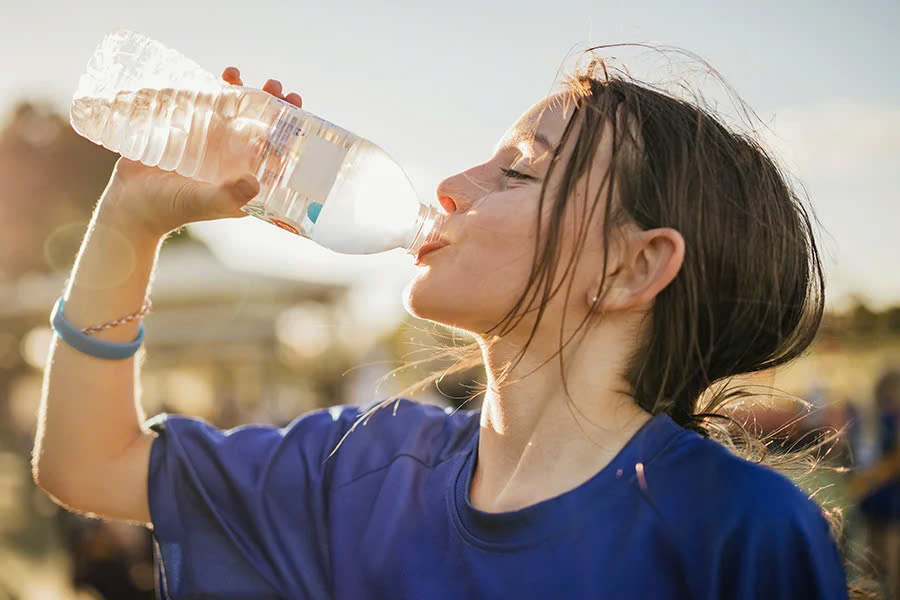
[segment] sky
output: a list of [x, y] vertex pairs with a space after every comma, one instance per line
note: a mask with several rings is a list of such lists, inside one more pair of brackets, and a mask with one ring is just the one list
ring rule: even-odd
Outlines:
[[[711, 64], [760, 118], [765, 140], [805, 189], [821, 224], [830, 304], [839, 308], [855, 293], [876, 307], [900, 302], [900, 206], [896, 176], [900, 158], [900, 82], [893, 63], [900, 54], [900, 4], [896, 0], [855, 3], [809, 0], [737, 2], [651, 0], [475, 2], [283, 2], [261, 0], [251, 3], [158, 0], [148, 3], [83, 0], [9, 4], [0, 27], [0, 55], [6, 57], [0, 88], [0, 113], [20, 98], [45, 98], [65, 112], [92, 50], [106, 32], [122, 27], [138, 30], [176, 49], [217, 75], [228, 65], [238, 66], [248, 86], [261, 86], [270, 76], [304, 97], [304, 108], [372, 140], [390, 153], [409, 174], [421, 197], [430, 202], [441, 179], [488, 159], [497, 141], [528, 107], [553, 90], [559, 71], [572, 65], [578, 51], [594, 44], [652, 42], [690, 50]], [[367, 257], [337, 255], [261, 221], [249, 218], [191, 225], [192, 232], [208, 241], [214, 252], [235, 267], [295, 277], [351, 282], [359, 292], [361, 306], [377, 298], [387, 311], [402, 310], [399, 291], [415, 270], [401, 250]], [[652, 78], [663, 72], [620, 49], [608, 51], [640, 78]], [[679, 72], [711, 99], [726, 99], [708, 78], [696, 77], [697, 63]]]

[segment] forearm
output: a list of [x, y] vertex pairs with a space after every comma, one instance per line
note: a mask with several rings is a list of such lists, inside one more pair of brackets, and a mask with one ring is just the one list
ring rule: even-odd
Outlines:
[[[121, 360], [107, 360], [80, 353], [54, 334], [44, 372], [43, 389], [34, 452], [35, 475], [43, 485], [64, 485], [67, 479], [81, 476], [119, 454], [142, 434], [140, 425], [144, 418], [136, 392], [136, 382], [139, 376], [139, 355]], [[76, 260], [64, 295], [66, 319], [79, 329], [116, 319], [140, 309], [147, 293], [159, 250], [163, 238], [151, 235], [131, 225], [116, 205], [116, 186], [111, 182], [96, 208]], [[140, 321], [136, 320], [91, 334], [94, 338], [115, 343], [127, 343], [136, 339]]]

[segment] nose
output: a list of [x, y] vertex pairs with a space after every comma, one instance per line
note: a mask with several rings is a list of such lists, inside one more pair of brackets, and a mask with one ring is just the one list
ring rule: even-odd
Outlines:
[[453, 214], [460, 208], [457, 202], [458, 194], [458, 187], [455, 181], [459, 175], [454, 175], [443, 180], [437, 187], [436, 192], [437, 198], [439, 203], [447, 214]]
[[441, 205], [448, 214], [454, 213], [457, 209], [456, 203], [450, 196], [444, 195], [439, 195], [438, 199]]
[[485, 193], [485, 186], [476, 183], [484, 177], [483, 166], [477, 166], [452, 176], [445, 179], [437, 186], [436, 193], [439, 203], [448, 214], [452, 214], [458, 211], [465, 211], [472, 207]]

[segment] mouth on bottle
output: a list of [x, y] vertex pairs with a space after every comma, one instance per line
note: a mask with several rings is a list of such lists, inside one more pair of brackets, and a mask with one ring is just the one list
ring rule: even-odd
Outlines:
[[446, 220], [446, 216], [434, 207], [423, 205], [420, 211], [417, 221], [418, 226], [407, 249], [407, 254], [414, 258], [418, 258], [419, 250], [425, 245], [439, 240], [443, 231]]
[[431, 253], [449, 245], [447, 241], [442, 239], [435, 241], [429, 242], [423, 245], [420, 249], [416, 258], [416, 264], [417, 266], [422, 262], [423, 257]]

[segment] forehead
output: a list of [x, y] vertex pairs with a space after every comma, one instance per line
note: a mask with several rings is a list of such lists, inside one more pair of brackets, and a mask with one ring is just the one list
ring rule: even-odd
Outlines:
[[499, 141], [495, 151], [509, 147], [531, 146], [535, 139], [547, 141], [550, 145], [543, 150], [549, 150], [558, 145], [574, 107], [567, 94], [556, 94], [541, 100], [528, 109], [504, 134]]

